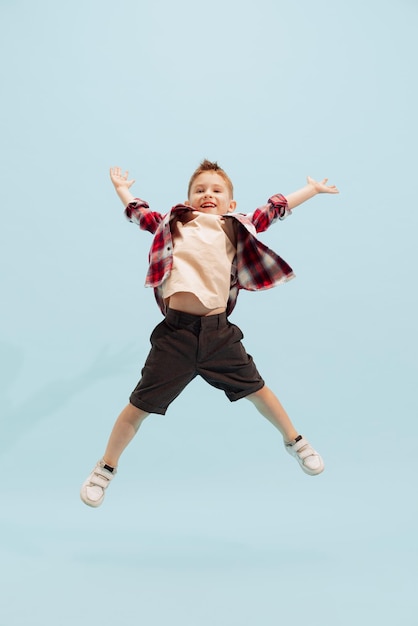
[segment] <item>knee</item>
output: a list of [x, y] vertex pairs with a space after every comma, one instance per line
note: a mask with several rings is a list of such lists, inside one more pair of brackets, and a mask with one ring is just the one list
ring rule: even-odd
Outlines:
[[253, 402], [265, 397], [266, 391], [268, 392], [268, 388], [264, 385], [262, 388], [255, 392], [245, 397], [250, 401]]
[[129, 403], [125, 409], [126, 413], [127, 420], [135, 427], [136, 431], [144, 420], [149, 414], [143, 410], [136, 407], [130, 403]]

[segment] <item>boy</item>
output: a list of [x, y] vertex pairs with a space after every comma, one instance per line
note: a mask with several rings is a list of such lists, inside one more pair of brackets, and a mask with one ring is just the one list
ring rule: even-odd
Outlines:
[[214, 162], [204, 160], [191, 177], [186, 203], [174, 206], [166, 216], [150, 210], [146, 202], [134, 197], [129, 190], [134, 182], [118, 167], [111, 168], [110, 176], [117, 193], [124, 205], [126, 217], [141, 228], [155, 234], [150, 253], [150, 262], [145, 285], [153, 287], [157, 302], [165, 318], [151, 333], [151, 348], [142, 372], [142, 377], [115, 423], [104, 454], [81, 487], [81, 498], [88, 506], [97, 507], [102, 503], [106, 489], [116, 473], [119, 458], [145, 418], [151, 413], [164, 414], [169, 405], [192, 379], [199, 375], [212, 385], [224, 391], [230, 401], [246, 398], [282, 433], [285, 448], [299, 463], [303, 471], [310, 475], [317, 475], [325, 469], [322, 458], [296, 430], [278, 399], [264, 383], [251, 357], [246, 352], [241, 342], [243, 335], [238, 327], [229, 322], [228, 317], [235, 305], [239, 289], [257, 290], [272, 287], [293, 277], [293, 272], [286, 262], [256, 238], [256, 233], [264, 231], [278, 219], [284, 219], [293, 208], [319, 193], [338, 193], [337, 187], [327, 185], [327, 178], [320, 183], [308, 177], [306, 187], [285, 197], [279, 194], [271, 197], [266, 205], [248, 215], [234, 214], [233, 186], [227, 174]]

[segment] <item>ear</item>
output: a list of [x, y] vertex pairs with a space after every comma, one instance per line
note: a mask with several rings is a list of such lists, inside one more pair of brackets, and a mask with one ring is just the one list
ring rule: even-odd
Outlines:
[[236, 201], [232, 200], [231, 201], [229, 205], [228, 212], [233, 212], [236, 208], [237, 204]]
[[191, 206], [191, 204], [189, 200], [185, 200], [184, 203], [185, 206]]

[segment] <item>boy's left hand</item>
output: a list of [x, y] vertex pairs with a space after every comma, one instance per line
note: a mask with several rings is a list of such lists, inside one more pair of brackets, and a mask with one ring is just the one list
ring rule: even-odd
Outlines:
[[326, 178], [319, 182], [308, 176], [307, 179], [308, 184], [314, 188], [316, 193], [330, 193], [335, 194], [340, 192], [335, 185], [327, 185], [328, 179]]

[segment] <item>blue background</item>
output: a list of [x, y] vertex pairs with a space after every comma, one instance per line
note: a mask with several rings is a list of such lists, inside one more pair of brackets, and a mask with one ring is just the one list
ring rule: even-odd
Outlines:
[[[1, 626], [148, 624], [243, 626], [291, 623], [295, 626], [416, 625], [417, 545], [416, 459], [417, 439], [416, 275], [417, 7], [415, 1], [276, 1], [150, 2], [91, 0], [76, 2], [1, 0], [1, 242], [2, 277], [0, 470], [1, 474]], [[250, 212], [275, 192], [289, 193], [304, 185], [306, 174], [338, 184], [341, 194], [314, 198], [262, 237], [294, 267], [297, 280], [266, 293], [242, 293], [232, 320], [244, 329], [246, 347], [300, 429], [322, 453], [328, 467], [319, 478], [306, 477], [283, 450], [279, 434], [245, 401], [230, 405], [222, 394], [196, 379], [163, 417], [151, 416], [126, 452], [103, 507], [93, 511], [79, 501], [79, 486], [103, 451], [112, 424], [137, 381], [154, 325], [162, 319], [150, 291], [143, 288], [150, 237], [127, 222], [107, 175], [111, 164], [128, 169], [137, 182], [132, 190], [163, 212], [185, 198], [188, 178], [203, 157], [219, 161], [233, 179], [239, 211]]]

